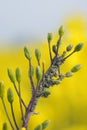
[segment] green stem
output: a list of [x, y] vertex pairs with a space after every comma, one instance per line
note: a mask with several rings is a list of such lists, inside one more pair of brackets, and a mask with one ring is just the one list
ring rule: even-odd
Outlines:
[[[17, 94], [19, 97], [19, 92], [18, 91], [15, 83], [14, 82], [14, 87]], [[21, 97], [21, 101], [23, 105], [25, 108], [26, 109], [27, 108], [22, 98]]]
[[51, 64], [52, 62], [52, 58], [51, 47], [50, 43], [49, 41], [48, 45], [50, 58]]
[[60, 36], [57, 42], [57, 50], [56, 57], [58, 55], [59, 51], [59, 49], [61, 41], [61, 36]]
[[13, 107], [12, 103], [9, 105], [11, 105], [11, 109], [12, 115], [14, 121], [15, 127], [16, 125], [17, 130], [19, 130], [15, 117]]
[[22, 119], [24, 121], [23, 111], [21, 99], [21, 94], [20, 83], [19, 84], [19, 97], [20, 107]]
[[72, 52], [67, 56], [62, 60], [65, 60], [72, 55], [75, 51]]
[[2, 97], [2, 102], [6, 115], [11, 126], [13, 130], [15, 130], [11, 121], [8, 114], [5, 103], [3, 98]]

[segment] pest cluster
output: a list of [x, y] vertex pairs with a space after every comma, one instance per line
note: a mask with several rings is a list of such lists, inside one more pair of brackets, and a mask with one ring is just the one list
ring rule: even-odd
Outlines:
[[[63, 52], [62, 54], [59, 54], [59, 50], [62, 38], [64, 34], [64, 30], [63, 26], [61, 26], [58, 31], [59, 37], [56, 44], [52, 45], [51, 46], [52, 37], [52, 33], [48, 33], [47, 39], [48, 41], [48, 48], [50, 60], [50, 64], [47, 70], [45, 71], [44, 67], [44, 63], [45, 62], [41, 63], [41, 53], [39, 49], [35, 49], [35, 56], [37, 61], [37, 65], [36, 68], [33, 67], [32, 62], [32, 56], [30, 52], [27, 47], [24, 47], [24, 54], [29, 64], [29, 67], [28, 74], [31, 85], [32, 95], [30, 100], [28, 104], [26, 105], [21, 95], [21, 82], [22, 72], [20, 68], [16, 68], [15, 72], [15, 76], [13, 72], [9, 67], [8, 72], [8, 76], [13, 85], [16, 92], [18, 96], [20, 105], [21, 119], [20, 117], [21, 123], [21, 129], [24, 130], [28, 130], [28, 126], [30, 118], [32, 114], [39, 114], [35, 112], [35, 109], [37, 105], [38, 101], [40, 97], [44, 97], [47, 98], [51, 93], [49, 89], [51, 86], [58, 85], [62, 82], [63, 79], [67, 77], [67, 78], [70, 77], [81, 68], [81, 64], [78, 64], [73, 67], [72, 67], [70, 71], [65, 73], [65, 74], [61, 72], [60, 67], [66, 60], [69, 57], [73, 54], [80, 51], [82, 49], [83, 45], [83, 43], [81, 43], [77, 44], [74, 48], [72, 44], [69, 44]], [[20, 130], [19, 126], [16, 120], [14, 110], [13, 104], [14, 100], [14, 95], [12, 89], [13, 88], [8, 88], [7, 93], [7, 98], [10, 105], [13, 119], [13, 121], [11, 120], [9, 115], [7, 109], [4, 98], [4, 89], [5, 89], [3, 81], [0, 81], [0, 97], [9, 122], [12, 129], [13, 130]], [[43, 130], [47, 128], [50, 122], [50, 120], [46, 120], [36, 127], [34, 130]], [[5, 122], [2, 129], [4, 130], [8, 130], [8, 127], [6, 122]], [[33, 80], [34, 73], [36, 76], [37, 84], [34, 83], [34, 78]], [[17, 81], [18, 85], [16, 85], [16, 83]], [[54, 56], [51, 55], [54, 53]]]

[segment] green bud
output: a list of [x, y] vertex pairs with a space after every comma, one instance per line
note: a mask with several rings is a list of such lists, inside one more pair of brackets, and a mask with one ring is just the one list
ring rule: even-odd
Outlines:
[[46, 98], [51, 94], [50, 90], [47, 89], [43, 92], [42, 97], [46, 97]]
[[73, 45], [71, 44], [66, 47], [66, 51], [71, 51], [73, 47]]
[[19, 84], [21, 82], [22, 72], [20, 68], [16, 68], [16, 79]]
[[52, 39], [52, 33], [48, 33], [47, 40], [48, 38], [48, 43], [50, 43]]
[[36, 69], [36, 76], [38, 82], [40, 80], [42, 76], [42, 72], [40, 66], [37, 66]]
[[64, 32], [64, 27], [62, 26], [61, 25], [59, 29], [58, 33], [59, 31], [59, 36], [63, 36]]
[[26, 48], [28, 47], [24, 47], [24, 53], [25, 57], [29, 60], [31, 59], [31, 55], [28, 49]]
[[52, 47], [53, 52], [56, 54], [57, 54], [57, 47], [58, 46], [54, 45]]
[[73, 74], [70, 70], [70, 72], [68, 72], [64, 75], [67, 77], [69, 77], [73, 76]]
[[62, 56], [63, 58], [66, 54], [66, 51], [63, 51]]
[[4, 85], [3, 81], [0, 81], [0, 98], [3, 98], [4, 96], [5, 90], [4, 89]]
[[31, 71], [29, 67], [29, 76], [30, 78], [30, 73], [32, 77], [34, 74], [34, 68], [31, 64]]
[[7, 92], [7, 96], [8, 102], [12, 104], [14, 100], [14, 97], [13, 92], [11, 88], [9, 88]]
[[81, 69], [82, 65], [80, 64], [78, 64], [74, 66], [71, 70], [71, 72], [74, 72], [72, 73], [79, 71]]
[[35, 49], [35, 55], [37, 60], [39, 61], [41, 57], [41, 51], [40, 53], [39, 49]]
[[61, 83], [62, 82], [58, 79], [56, 80], [54, 80], [54, 84], [56, 84], [57, 85]]
[[77, 52], [81, 50], [83, 46], [83, 43], [78, 43], [80, 44], [77, 44], [74, 50], [74, 52]]
[[41, 123], [40, 125], [39, 125], [33, 130], [43, 130], [42, 127]]
[[15, 84], [15, 78], [14, 74], [10, 68], [8, 68], [8, 74], [9, 78], [13, 84], [14, 82]]
[[49, 120], [45, 120], [42, 124], [42, 130], [46, 128], [47, 128], [51, 121]]
[[8, 130], [8, 126], [6, 122], [3, 124], [3, 130]]

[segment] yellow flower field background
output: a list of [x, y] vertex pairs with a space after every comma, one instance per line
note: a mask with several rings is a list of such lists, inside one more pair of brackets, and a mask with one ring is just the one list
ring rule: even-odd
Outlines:
[[[51, 90], [51, 95], [47, 99], [41, 98], [37, 106], [36, 111], [36, 112], [40, 112], [40, 114], [32, 116], [30, 122], [29, 126], [29, 130], [33, 130], [35, 126], [47, 119], [51, 119], [51, 123], [47, 129], [48, 130], [87, 130], [87, 20], [82, 17], [74, 17], [76, 18], [71, 18], [68, 20], [64, 22], [65, 32], [61, 45], [60, 54], [63, 50], [68, 44], [72, 43], [75, 45], [80, 42], [84, 42], [84, 47], [82, 51], [74, 54], [74, 55], [67, 59], [67, 60], [63, 66], [62, 64], [61, 70], [64, 72], [68, 71], [76, 64], [81, 63], [82, 65], [82, 69], [73, 76], [74, 77], [64, 79], [62, 83], [60, 85], [52, 87]], [[8, 104], [7, 99], [6, 92], [9, 86], [10, 87], [12, 88], [14, 92], [14, 100], [15, 100], [13, 104], [14, 105], [14, 109], [18, 124], [21, 126], [20, 117], [19, 101], [14, 89], [14, 88], [7, 75], [7, 68], [11, 67], [14, 72], [15, 72], [15, 68], [19, 66], [22, 70], [22, 81], [21, 85], [22, 95], [27, 105], [31, 95], [31, 90], [28, 77], [28, 63], [25, 57], [24, 58], [23, 49], [24, 45], [20, 45], [22, 46], [18, 46], [10, 48], [10, 45], [8, 50], [5, 49], [1, 50], [0, 55], [0, 80], [3, 80], [5, 85], [5, 99], [7, 108], [9, 112], [9, 115], [11, 115], [9, 102]], [[37, 44], [27, 43], [27, 47], [30, 48], [31, 54], [32, 52], [32, 62], [35, 67], [37, 64], [34, 54], [34, 49], [38, 47], [41, 51], [42, 55], [42, 60], [45, 60], [45, 70], [48, 68], [49, 64], [49, 59], [47, 42], [46, 40], [42, 42]], [[8, 122], [3, 108], [1, 100], [0, 101], [0, 130], [2, 129], [2, 124], [6, 121]], [[56, 32], [57, 31], [53, 32], [54, 39], [53, 39], [52, 43], [56, 43], [58, 37]], [[9, 126], [9, 130], [11, 129]], [[35, 82], [36, 84], [36, 79]]]

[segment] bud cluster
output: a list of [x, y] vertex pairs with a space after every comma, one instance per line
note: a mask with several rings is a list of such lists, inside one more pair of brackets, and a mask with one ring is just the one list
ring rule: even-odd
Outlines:
[[[8, 68], [8, 76], [14, 87], [19, 99], [22, 123], [21, 130], [27, 130], [29, 120], [31, 115], [34, 114], [34, 111], [40, 97], [42, 97], [47, 98], [51, 93], [49, 88], [55, 85], [57, 86], [61, 83], [64, 78], [68, 78], [74, 75], [74, 73], [75, 73], [81, 69], [82, 65], [80, 64], [78, 64], [72, 67], [71, 70], [70, 70], [64, 74], [61, 70], [60, 68], [62, 64], [66, 61], [66, 59], [76, 52], [78, 52], [82, 49], [83, 45], [83, 43], [78, 43], [74, 48], [72, 43], [65, 47], [67, 48], [64, 50], [63, 50], [62, 54], [59, 54], [59, 50], [62, 38], [64, 34], [64, 30], [63, 26], [60, 26], [58, 33], [59, 37], [56, 44], [53, 44], [51, 48], [52, 34], [53, 33], [48, 33], [47, 39], [48, 43], [49, 54], [51, 63], [50, 64], [47, 70], [45, 71], [44, 67], [44, 62], [41, 63], [41, 53], [39, 49], [35, 49], [35, 57], [37, 61], [36, 67], [34, 64], [33, 66], [32, 63], [32, 56], [28, 48], [26, 47], [24, 47], [24, 54], [29, 64], [28, 75], [30, 82], [32, 91], [32, 95], [31, 100], [30, 100], [28, 105], [26, 105], [21, 95], [21, 89], [20, 87], [22, 79], [22, 72], [20, 68], [18, 67], [16, 68], [15, 73], [11, 70], [13, 69]], [[10, 124], [12, 128], [12, 130], [19, 130], [19, 127], [16, 121], [16, 120], [13, 107], [13, 103], [15, 99], [14, 94], [11, 87], [7, 89], [7, 99], [11, 107], [12, 114], [15, 127], [14, 127], [13, 123], [10, 119], [10, 117], [7, 111], [7, 109], [4, 100], [5, 93], [5, 89], [3, 81], [0, 81], [0, 97], [2, 101], [7, 117]], [[47, 128], [50, 122], [50, 120], [46, 120], [36, 127], [34, 130], [43, 130]], [[7, 123], [4, 123], [3, 126], [3, 130], [8, 130], [8, 126]], [[34, 75], [36, 76], [37, 84], [35, 84], [34, 79]], [[23, 108], [23, 106], [25, 108], [25, 112]], [[16, 84], [17, 81], [17, 86]], [[53, 54], [54, 52], [54, 56]], [[35, 69], [34, 67], [35, 66]]]

